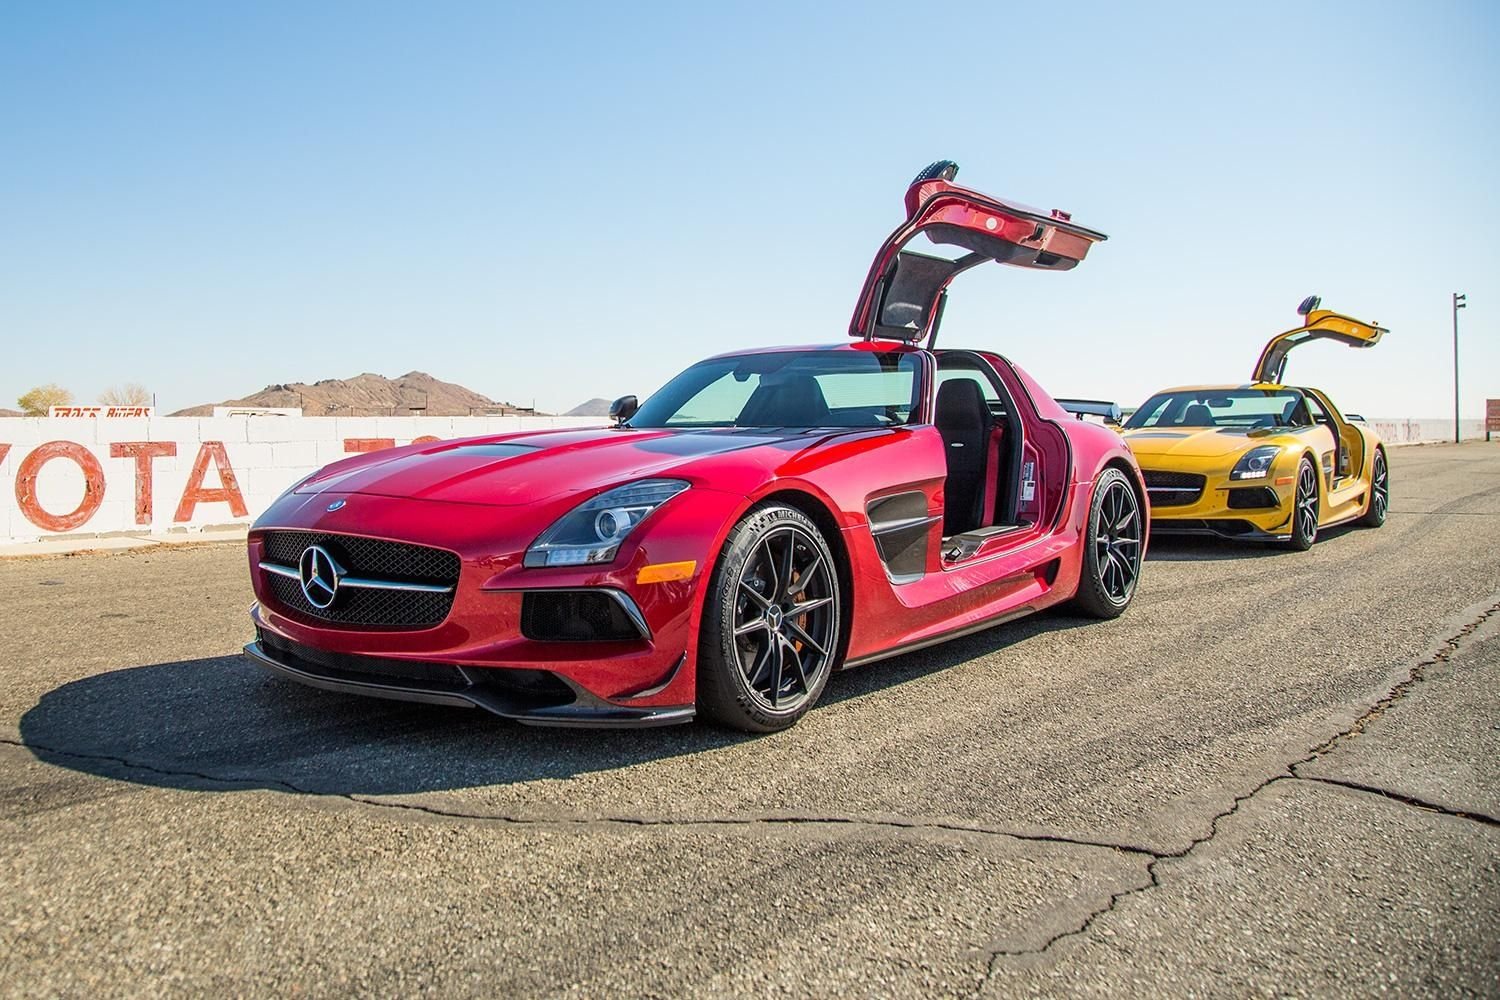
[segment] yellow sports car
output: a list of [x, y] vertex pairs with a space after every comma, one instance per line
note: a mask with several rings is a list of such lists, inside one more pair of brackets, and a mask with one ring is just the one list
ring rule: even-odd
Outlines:
[[1300, 344], [1327, 338], [1357, 348], [1371, 348], [1387, 330], [1321, 308], [1316, 296], [1304, 300], [1298, 310], [1304, 324], [1273, 337], [1262, 352], [1250, 385], [1181, 387], [1154, 394], [1126, 422], [1123, 432], [1144, 473], [1150, 500], [1152, 534], [1190, 533], [1281, 542], [1303, 551], [1312, 545], [1320, 528], [1354, 520], [1378, 528], [1385, 520], [1389, 494], [1389, 474], [1384, 445], [1360, 417], [1346, 418], [1320, 390], [1282, 384], [1288, 352]]

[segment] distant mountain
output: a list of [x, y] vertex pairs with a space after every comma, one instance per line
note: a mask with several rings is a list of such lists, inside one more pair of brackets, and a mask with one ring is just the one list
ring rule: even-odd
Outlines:
[[210, 416], [214, 406], [300, 407], [306, 416], [403, 416], [412, 415], [445, 416], [531, 414], [534, 410], [497, 401], [460, 385], [442, 381], [426, 373], [413, 371], [393, 379], [370, 373], [361, 374], [349, 379], [326, 379], [309, 384], [300, 382], [270, 385], [251, 395], [217, 404], [205, 404], [177, 411], [172, 416]]
[[0, 417], [16, 417], [25, 416], [22, 412], [4, 408], [0, 408]]
[[612, 400], [596, 397], [578, 405], [566, 412], [563, 416], [608, 416]]

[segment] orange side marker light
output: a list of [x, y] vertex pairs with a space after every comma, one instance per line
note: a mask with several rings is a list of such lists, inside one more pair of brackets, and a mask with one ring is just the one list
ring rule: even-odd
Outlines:
[[696, 560], [656, 564], [644, 566], [637, 572], [636, 583], [640, 585], [690, 579], [696, 570]]

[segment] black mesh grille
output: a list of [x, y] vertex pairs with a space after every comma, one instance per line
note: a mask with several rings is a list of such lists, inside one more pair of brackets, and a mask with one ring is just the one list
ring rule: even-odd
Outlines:
[[1201, 475], [1162, 471], [1154, 471], [1146, 470], [1144, 475], [1147, 486], [1177, 489], [1194, 489], [1201, 490], [1205, 484], [1205, 477]]
[[1151, 503], [1155, 507], [1180, 506], [1190, 505], [1198, 501], [1202, 493], [1206, 480], [1204, 476], [1193, 474], [1146, 470], [1144, 475]]
[[632, 641], [644, 638], [639, 628], [616, 599], [601, 591], [535, 591], [524, 594], [522, 603], [521, 632], [527, 639], [544, 641]]
[[[317, 544], [327, 550], [349, 575], [390, 581], [454, 586], [457, 582], [461, 563], [457, 554], [436, 548], [358, 536], [296, 531], [269, 531], [262, 534], [264, 560], [295, 569], [306, 547]], [[273, 574], [265, 574], [266, 585], [281, 610], [314, 623], [392, 628], [426, 628], [441, 623], [451, 608], [455, 592], [429, 593], [369, 588], [341, 587], [332, 606], [320, 610], [307, 601], [297, 580]]]
[[1231, 509], [1250, 509], [1271, 508], [1279, 506], [1278, 496], [1271, 487], [1247, 487], [1245, 488], [1233, 488], [1228, 491], [1228, 499], [1227, 506]]

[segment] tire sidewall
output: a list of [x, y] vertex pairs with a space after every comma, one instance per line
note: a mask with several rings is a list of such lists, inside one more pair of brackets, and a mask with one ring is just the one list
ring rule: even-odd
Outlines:
[[[1385, 523], [1389, 508], [1390, 473], [1389, 462], [1383, 448], [1377, 447], [1371, 470], [1371, 478], [1367, 510], [1361, 520], [1362, 525], [1369, 527], [1380, 527]], [[1376, 485], [1375, 468], [1376, 462], [1384, 467], [1386, 486], [1386, 503], [1383, 508], [1376, 505]]]
[[1302, 472], [1304, 468], [1311, 468], [1315, 503], [1320, 502], [1321, 492], [1321, 484], [1317, 467], [1308, 457], [1304, 456], [1298, 463], [1297, 485], [1294, 491], [1292, 518], [1292, 530], [1289, 543], [1292, 548], [1299, 551], [1307, 551], [1315, 543], [1318, 532], [1318, 526], [1315, 519], [1311, 533], [1304, 536], [1301, 530], [1300, 508]]
[[[1136, 578], [1125, 598], [1118, 602], [1104, 587], [1100, 577], [1097, 548], [1094, 540], [1098, 534], [1104, 496], [1113, 482], [1120, 482], [1135, 496], [1136, 492], [1127, 476], [1117, 468], [1111, 467], [1104, 470], [1095, 483], [1085, 530], [1085, 536], [1081, 541], [1084, 547], [1081, 576], [1075, 601], [1077, 607], [1094, 616], [1104, 618], [1117, 617], [1128, 608], [1138, 587], [1141, 563], [1138, 557], [1136, 568]], [[1137, 517], [1143, 517], [1140, 501], [1137, 494]]]
[[[704, 625], [699, 647], [698, 670], [699, 709], [709, 718], [727, 726], [751, 732], [772, 732], [789, 727], [817, 703], [840, 659], [844, 607], [838, 563], [821, 531], [809, 517], [792, 507], [773, 503], [751, 508], [729, 533], [715, 566], [704, 610]], [[833, 652], [810, 686], [807, 697], [791, 709], [774, 710], [763, 704], [740, 670], [734, 636], [736, 592], [741, 574], [760, 540], [770, 531], [792, 524], [806, 534], [829, 567], [833, 595]]]

